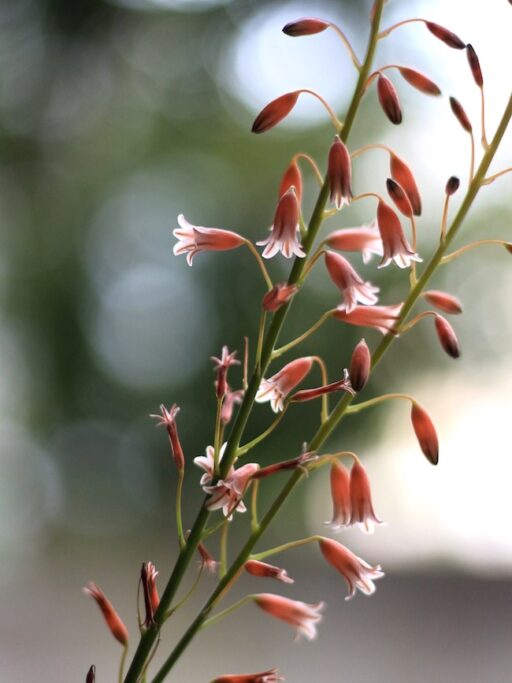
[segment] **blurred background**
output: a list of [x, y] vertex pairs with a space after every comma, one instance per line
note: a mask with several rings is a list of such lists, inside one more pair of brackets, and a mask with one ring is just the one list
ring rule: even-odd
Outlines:
[[[0, 175], [0, 371], [0, 679], [13, 682], [83, 681], [90, 664], [96, 663], [98, 682], [116, 681], [119, 647], [105, 629], [97, 609], [79, 590], [90, 579], [97, 581], [118, 608], [136, 640], [135, 594], [141, 561], [155, 561], [163, 585], [176, 552], [173, 515], [175, 474], [165, 435], [148, 417], [161, 403], [181, 405], [179, 428], [189, 462], [211, 443], [215, 403], [210, 355], [219, 355], [223, 343], [242, 352], [244, 334], [254, 340], [264, 283], [248, 251], [198, 255], [192, 269], [172, 254], [177, 214], [182, 213], [194, 224], [231, 228], [254, 240], [263, 238], [272, 219], [280, 178], [295, 151], [310, 153], [324, 170], [333, 131], [319, 102], [303, 97], [287, 121], [263, 137], [250, 134], [256, 112], [277, 95], [303, 86], [317, 90], [342, 114], [356, 82], [353, 68], [334, 32], [294, 40], [280, 33], [285, 22], [312, 14], [339, 22], [362, 56], [368, 29], [369, 2], [268, 2], [264, 0], [21, 0], [0, 5], [0, 136], [2, 148]], [[509, 491], [512, 472], [509, 427], [512, 378], [511, 261], [504, 248], [483, 247], [440, 270], [431, 286], [457, 294], [465, 304], [464, 315], [453, 319], [464, 353], [456, 363], [442, 353], [429, 318], [394, 345], [364, 395], [408, 390], [428, 409], [441, 437], [440, 465], [432, 469], [417, 447], [405, 403], [389, 404], [343, 422], [329, 447], [358, 450], [372, 475], [376, 510], [387, 523], [370, 538], [351, 531], [340, 539], [387, 573], [375, 596], [344, 603], [345, 586], [310, 547], [278, 559], [297, 581], [287, 588], [247, 578], [232, 594], [274, 590], [312, 603], [324, 598], [329, 603], [317, 644], [294, 643], [288, 629], [251, 607], [199, 637], [177, 666], [172, 681], [201, 683], [223, 673], [280, 667], [289, 682], [313, 680], [449, 682], [509, 681], [512, 662], [509, 640], [512, 576]], [[390, 72], [403, 103], [404, 124], [393, 128], [379, 108], [373, 88], [366, 96], [349, 147], [380, 141], [393, 146], [413, 167], [426, 208], [418, 223], [420, 252], [426, 260], [438, 239], [445, 181], [454, 173], [463, 181], [451, 207], [456, 209], [467, 183], [470, 142], [449, 111], [448, 94], [461, 100], [479, 131], [479, 97], [463, 53], [446, 47], [417, 23], [397, 31], [381, 43], [375, 66], [398, 62], [423, 71], [441, 86], [443, 98], [424, 97]], [[387, 6], [383, 26], [420, 15], [449, 27], [476, 48], [484, 73], [491, 136], [509, 95], [511, 7], [507, 0], [490, 0], [483, 14], [478, 3], [397, 0]], [[330, 513], [327, 471], [315, 474], [291, 500], [266, 539], [264, 547], [321, 530]], [[510, 178], [506, 176], [482, 191], [455, 247], [481, 237], [511, 239]], [[266, 446], [255, 453], [261, 463], [296, 455], [318, 423], [318, 405], [296, 406]], [[322, 267], [317, 267], [289, 316], [283, 341], [303, 331], [339, 298]], [[333, 380], [347, 364], [362, 331], [331, 321], [301, 348], [325, 356]], [[354, 163], [354, 190], [384, 192], [388, 163], [385, 153], [373, 150]], [[358, 254], [352, 263], [382, 289], [382, 304], [403, 300], [407, 277], [395, 268], [376, 271], [376, 261], [363, 268]], [[197, 601], [182, 610], [167, 630], [158, 655], [164, 657], [214, 583], [204, 578]], [[352, 205], [327, 224], [326, 230], [368, 223], [375, 215], [372, 201]], [[185, 520], [190, 525], [197, 507], [199, 470], [189, 465], [185, 491]], [[258, 406], [248, 428], [248, 439], [270, 424], [270, 408]], [[512, 133], [508, 131], [491, 172], [510, 166]], [[318, 188], [306, 167], [305, 216], [309, 216]], [[277, 257], [269, 266], [276, 281], [284, 280], [290, 264]], [[248, 522], [233, 524], [233, 549]], [[278, 480], [265, 485], [263, 503], [279, 486]], [[379, 334], [364, 330], [373, 347]]]

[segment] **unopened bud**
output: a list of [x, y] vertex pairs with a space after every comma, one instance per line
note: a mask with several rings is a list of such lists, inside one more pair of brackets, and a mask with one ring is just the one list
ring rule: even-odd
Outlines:
[[442, 347], [448, 355], [455, 359], [460, 356], [460, 346], [454, 330], [448, 321], [437, 313], [435, 316], [435, 326], [438, 337]]
[[466, 45], [457, 35], [444, 27], [433, 22], [427, 21], [425, 23], [428, 30], [436, 37], [450, 47], [456, 49], [464, 49]]
[[291, 37], [297, 37], [316, 34], [322, 32], [328, 28], [330, 24], [328, 22], [315, 18], [303, 18], [286, 24], [282, 30], [282, 32]]
[[279, 189], [279, 199], [292, 187], [294, 187], [298, 203], [301, 204], [303, 182], [302, 184], [302, 175], [299, 167], [296, 161], [292, 160], [282, 177]]
[[455, 176], [451, 176], [448, 180], [446, 184], [445, 191], [448, 196], [452, 196], [459, 188], [460, 184], [460, 180], [459, 178]]
[[413, 215], [413, 210], [409, 199], [400, 185], [392, 179], [388, 178], [386, 181], [386, 185], [389, 195], [400, 212], [410, 219]]
[[[505, 243], [505, 245], [504, 245], [507, 251], [512, 254], [512, 243]], [[511, 0], [511, 4], [512, 4], [512, 0]]]
[[96, 666], [92, 665], [89, 670], [86, 677], [86, 683], [95, 683], [95, 678]]
[[245, 570], [251, 575], [263, 578], [273, 578], [284, 583], [294, 583], [294, 580], [290, 577], [285, 569], [268, 564], [267, 563], [255, 560], [249, 560], [244, 565]]
[[352, 355], [349, 373], [351, 385], [355, 392], [359, 392], [365, 387], [369, 378], [371, 367], [371, 355], [365, 339], [361, 339], [355, 348]]
[[434, 82], [421, 73], [408, 67], [399, 67], [399, 71], [403, 78], [412, 86], [421, 92], [425, 94], [436, 96], [441, 95], [441, 90]]
[[424, 298], [432, 305], [448, 314], [460, 314], [463, 310], [462, 304], [458, 298], [445, 292], [437, 290], [428, 290], [423, 293]]
[[483, 88], [483, 77], [478, 57], [474, 49], [471, 44], [467, 44], [466, 49], [466, 53], [468, 61], [474, 80], [478, 87]]
[[437, 465], [439, 456], [439, 446], [438, 439], [435, 428], [427, 412], [417, 402], [412, 403], [411, 418], [413, 427], [421, 449], [431, 464]]
[[300, 94], [300, 90], [287, 93], [277, 98], [266, 105], [256, 118], [251, 129], [253, 133], [262, 133], [272, 128], [276, 125], [288, 115], [294, 107]]
[[422, 207], [420, 194], [411, 170], [403, 160], [394, 154], [390, 154], [390, 172], [393, 179], [400, 185], [407, 195], [412, 206], [414, 215], [417, 216], [421, 215]]
[[82, 590], [87, 594], [91, 596], [97, 603], [102, 613], [108, 627], [112, 634], [122, 645], [126, 647], [128, 643], [128, 632], [123, 622], [110, 602], [98, 586], [95, 583], [91, 582]]
[[385, 114], [392, 123], [396, 125], [402, 123], [402, 115], [399, 98], [396, 90], [393, 84], [387, 76], [379, 74], [377, 85], [377, 91], [379, 102]]
[[472, 125], [464, 109], [458, 100], [454, 97], [450, 97], [449, 100], [452, 111], [462, 127], [466, 132], [471, 133], [472, 131]]

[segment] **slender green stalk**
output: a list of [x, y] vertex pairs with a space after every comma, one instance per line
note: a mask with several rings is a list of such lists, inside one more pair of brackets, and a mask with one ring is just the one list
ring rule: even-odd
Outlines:
[[249, 442], [245, 444], [238, 449], [238, 457], [239, 457], [247, 453], [259, 443], [267, 438], [275, 429], [279, 424], [285, 415], [289, 405], [288, 401], [284, 405], [283, 409], [276, 417], [267, 429]]
[[204, 621], [201, 626], [201, 629], [203, 629], [213, 625], [217, 623], [227, 616], [235, 611], [251, 600], [255, 599], [253, 595], [247, 595], [236, 602], [232, 605], [221, 612], [210, 618]]
[[267, 557], [311, 543], [316, 542], [322, 539], [322, 536], [318, 535], [313, 535], [306, 538], [295, 540], [266, 550], [256, 554], [251, 554], [250, 559], [261, 561]]
[[277, 349], [273, 352], [272, 357], [273, 360], [285, 353], [299, 344], [320, 328], [327, 319], [332, 316], [335, 311], [335, 309], [328, 311], [322, 315], [320, 319], [316, 322], [302, 334], [288, 343]]
[[186, 544], [186, 541], [184, 536], [182, 518], [182, 494], [184, 478], [184, 470], [182, 467], [178, 472], [178, 479], [176, 496], [176, 500], [175, 511], [176, 517], [177, 531], [180, 548], [183, 549]]
[[399, 393], [388, 393], [390, 394], [381, 395], [372, 399], [349, 406], [346, 410], [347, 414], [352, 414], [360, 412], [370, 407], [372, 407], [388, 400], [402, 399], [414, 403], [415, 399], [411, 396], [407, 394]]
[[229, 524], [229, 520], [226, 518], [222, 527], [220, 541], [220, 575], [221, 579], [226, 573], [227, 569], [227, 550], [228, 546]]

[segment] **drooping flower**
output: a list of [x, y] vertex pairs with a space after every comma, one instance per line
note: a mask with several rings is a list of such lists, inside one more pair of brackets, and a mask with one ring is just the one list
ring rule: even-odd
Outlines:
[[175, 403], [168, 411], [162, 403], [160, 406], [161, 415], [149, 415], [159, 421], [157, 426], [165, 426], [168, 434], [171, 449], [176, 466], [179, 471], [183, 470], [185, 466], [185, 460], [183, 451], [177, 430], [176, 417], [178, 414], [180, 409]]
[[340, 290], [343, 297], [345, 310], [350, 313], [359, 302], [366, 305], [370, 305], [375, 304], [378, 300], [376, 293], [380, 290], [369, 282], [364, 282], [363, 280], [348, 261], [341, 255], [327, 250], [324, 255], [326, 267], [332, 280]]
[[270, 236], [266, 239], [256, 243], [260, 246], [265, 246], [262, 256], [265, 258], [271, 258], [280, 251], [286, 258], [290, 258], [294, 255], [301, 257], [306, 256], [297, 237], [299, 229], [299, 206], [295, 190], [292, 186], [280, 199], [275, 212], [273, 224], [270, 229]]
[[229, 348], [225, 345], [222, 347], [221, 358], [213, 357], [212, 355], [211, 359], [214, 363], [216, 372], [216, 378], [215, 385], [217, 398], [223, 398], [226, 394], [228, 390], [227, 376], [229, 368], [234, 365], [240, 365], [240, 361], [235, 358], [237, 351], [229, 352]]
[[228, 424], [231, 420], [233, 414], [234, 406], [241, 403], [243, 399], [244, 393], [244, 389], [233, 391], [228, 387], [224, 399], [221, 410], [221, 420], [224, 425]]
[[108, 627], [113, 636], [124, 646], [126, 647], [128, 643], [128, 632], [125, 625], [112, 605], [98, 586], [91, 581], [87, 586], [83, 588], [83, 592], [91, 596], [97, 603], [102, 613]]
[[431, 464], [437, 465], [439, 457], [439, 444], [437, 434], [434, 426], [430, 417], [424, 408], [417, 403], [413, 401], [411, 412], [411, 421], [421, 449], [424, 454]]
[[154, 564], [152, 562], [144, 563], [142, 565], [140, 579], [142, 585], [145, 609], [145, 614], [144, 625], [148, 628], [155, 624], [154, 615], [158, 607], [160, 600], [156, 585], [156, 577], [158, 573]]
[[279, 595], [268, 593], [254, 595], [254, 601], [259, 607], [271, 615], [287, 623], [297, 630], [297, 637], [304, 636], [309, 640], [313, 640], [317, 636], [316, 625], [323, 617], [320, 613], [324, 606], [323, 601], [316, 604], [308, 604], [303, 602], [290, 599]]
[[273, 669], [262, 672], [250, 674], [230, 674], [221, 676], [210, 682], [212, 683], [276, 683], [279, 681], [284, 681], [285, 679], [279, 675], [278, 669], [273, 668]]
[[294, 580], [290, 577], [285, 569], [263, 562], [255, 560], [248, 560], [244, 565], [245, 570], [250, 574], [257, 577], [266, 578], [272, 578], [285, 583], [294, 583]]
[[361, 339], [354, 349], [351, 360], [349, 374], [351, 385], [355, 392], [359, 392], [366, 386], [371, 370], [371, 355], [365, 339]]
[[461, 353], [459, 341], [453, 328], [447, 320], [439, 314], [435, 314], [435, 328], [441, 345], [445, 352], [451, 357], [455, 359], [459, 358]]
[[197, 550], [201, 558], [201, 562], [202, 566], [206, 568], [209, 573], [215, 573], [217, 568], [219, 564], [210, 553], [202, 542], [199, 542], [197, 546]]
[[302, 197], [302, 187], [303, 185], [301, 172], [296, 160], [292, 159], [281, 180], [279, 190], [279, 199], [292, 187], [294, 187], [299, 205], [300, 205]]
[[319, 542], [321, 551], [327, 562], [343, 575], [347, 583], [349, 590], [349, 594], [344, 600], [348, 600], [353, 597], [358, 589], [366, 595], [372, 595], [375, 591], [374, 581], [384, 576], [384, 573], [379, 565], [373, 567], [350, 551], [350, 550], [341, 544], [331, 539], [323, 538]]
[[365, 225], [360, 227], [340, 229], [330, 234], [326, 239], [327, 246], [340, 251], [354, 251], [361, 252], [364, 264], [369, 262], [373, 254], [379, 256], [383, 256], [383, 250], [382, 241], [375, 221], [369, 225]]
[[348, 314], [343, 308], [339, 308], [333, 313], [333, 317], [343, 322], [353, 325], [373, 328], [379, 330], [382, 334], [391, 333], [395, 333], [395, 326], [398, 321], [402, 304], [387, 306], [357, 306]]
[[303, 380], [310, 370], [313, 362], [313, 358], [308, 356], [296, 359], [287, 364], [277, 373], [268, 379], [263, 378], [255, 399], [259, 404], [270, 400], [273, 412], [280, 412], [284, 406], [284, 400], [289, 393]]
[[463, 310], [462, 304], [458, 298], [453, 295], [439, 290], [428, 290], [423, 293], [423, 297], [432, 305], [448, 314], [460, 314]]
[[272, 101], [263, 108], [254, 121], [252, 128], [252, 132], [257, 134], [262, 133], [272, 128], [276, 125], [288, 115], [294, 107], [302, 90], [285, 93]]
[[373, 508], [370, 483], [366, 470], [360, 463], [354, 462], [350, 475], [350, 490], [351, 514], [350, 525], [357, 524], [368, 533], [373, 533], [374, 524], [382, 524], [382, 522], [376, 515]]
[[397, 92], [392, 82], [388, 77], [381, 73], [378, 77], [377, 84], [377, 92], [379, 102], [384, 112], [388, 118], [393, 124], [397, 125], [402, 122], [402, 113], [400, 103]]
[[298, 291], [298, 287], [295, 285], [281, 284], [276, 284], [273, 288], [266, 293], [263, 298], [262, 305], [263, 309], [268, 312], [274, 312], [290, 300], [294, 294]]
[[201, 251], [224, 251], [231, 250], [243, 245], [245, 241], [241, 236], [234, 232], [227, 230], [216, 228], [211, 228], [193, 225], [188, 222], [182, 213], [177, 219], [181, 229], [175, 229], [172, 234], [179, 239], [175, 245], [173, 251], [175, 255], [187, 254], [187, 263], [192, 266], [194, 256]]
[[314, 400], [324, 395], [340, 391], [346, 391], [353, 395], [355, 393], [351, 385], [347, 370], [345, 368], [343, 375], [343, 379], [317, 387], [309, 389], [301, 390], [291, 396], [291, 401], [296, 402], [305, 402]]
[[246, 511], [246, 507], [242, 499], [253, 475], [259, 470], [259, 464], [255, 463], [248, 463], [237, 469], [232, 468], [226, 479], [220, 479], [213, 485], [203, 486], [203, 490], [211, 496], [206, 503], [206, 508], [211, 511], [222, 508], [224, 516], [231, 520], [234, 511], [242, 513]]
[[391, 152], [390, 159], [390, 170], [391, 176], [403, 189], [407, 195], [412, 206], [414, 215], [417, 216], [421, 215], [422, 207], [421, 198], [413, 173], [407, 164], [399, 157], [395, 154]]
[[388, 204], [381, 200], [379, 200], [377, 212], [377, 221], [384, 249], [384, 253], [379, 268], [386, 267], [392, 260], [401, 268], [405, 268], [410, 266], [412, 261], [422, 262], [422, 260], [417, 253], [414, 252], [408, 242], [403, 231], [400, 220], [395, 212]]
[[346, 526], [350, 525], [351, 515], [350, 488], [350, 476], [345, 466], [338, 462], [333, 462], [330, 472], [330, 483], [333, 512], [332, 520], [328, 522], [332, 528], [336, 530]]
[[344, 205], [349, 205], [352, 197], [352, 171], [350, 155], [345, 145], [337, 135], [336, 135], [329, 152], [328, 161], [327, 180], [329, 184], [330, 194], [330, 200], [336, 207], [339, 211]]
[[386, 183], [388, 193], [395, 205], [402, 214], [408, 218], [412, 218], [413, 212], [410, 201], [402, 187], [397, 182], [390, 178], [387, 178]]
[[328, 28], [330, 24], [322, 19], [306, 17], [286, 24], [282, 30], [284, 34], [294, 37], [317, 34], [317, 33], [322, 32]]

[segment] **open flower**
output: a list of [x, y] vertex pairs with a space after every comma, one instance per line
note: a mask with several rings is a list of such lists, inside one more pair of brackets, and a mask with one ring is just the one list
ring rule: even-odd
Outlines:
[[250, 674], [234, 674], [224, 675], [215, 679], [210, 683], [275, 683], [286, 680], [280, 676], [277, 669], [273, 668], [273, 669], [262, 672]]
[[177, 219], [181, 229], [175, 229], [172, 234], [178, 238], [178, 242], [174, 247], [173, 251], [175, 255], [187, 254], [187, 263], [192, 266], [194, 255], [202, 251], [224, 251], [234, 249], [244, 244], [244, 238], [234, 232], [228, 230], [198, 226], [194, 226], [187, 221], [182, 213]]
[[185, 466], [185, 460], [183, 451], [177, 430], [176, 417], [178, 414], [180, 409], [175, 403], [168, 411], [162, 403], [160, 406], [161, 415], [153, 414], [149, 416], [158, 420], [157, 426], [165, 426], [167, 430], [173, 456], [178, 470], [182, 471]]
[[338, 462], [334, 462], [331, 468], [330, 477], [331, 494], [333, 506], [333, 516], [331, 522], [326, 522], [335, 530], [350, 525], [351, 515], [350, 488], [350, 476], [345, 466]]
[[350, 550], [341, 544], [331, 539], [323, 538], [319, 542], [321, 551], [327, 562], [343, 575], [347, 583], [349, 590], [349, 594], [345, 599], [347, 600], [353, 597], [358, 589], [366, 595], [372, 595], [375, 591], [374, 581], [384, 576], [384, 572], [381, 569], [380, 565], [373, 567], [350, 551]]
[[[200, 480], [200, 483], [203, 487], [211, 482], [213, 478], [214, 466], [214, 447], [210, 445], [206, 447], [206, 456], [197, 456], [193, 462], [202, 469], [205, 471]], [[220, 447], [219, 458], [219, 463], [222, 459], [227, 445], [227, 441]], [[232, 472], [233, 468], [231, 468], [230, 473]]]
[[280, 412], [284, 406], [284, 400], [289, 393], [303, 380], [310, 370], [313, 362], [313, 357], [302, 357], [291, 362], [286, 365], [277, 373], [269, 379], [263, 378], [256, 396], [255, 400], [260, 403], [270, 401], [273, 412]]
[[245, 570], [251, 575], [264, 578], [272, 578], [285, 583], [294, 583], [294, 580], [290, 577], [285, 569], [256, 560], [248, 560], [244, 565]]
[[358, 302], [367, 305], [375, 304], [378, 300], [376, 293], [380, 290], [369, 282], [364, 282], [363, 280], [348, 261], [343, 256], [330, 251], [326, 251], [324, 256], [327, 269], [332, 280], [340, 290], [342, 294], [344, 302], [344, 308], [348, 314], [352, 311]]
[[400, 220], [395, 212], [389, 205], [379, 200], [377, 212], [377, 221], [384, 249], [384, 253], [379, 268], [386, 267], [392, 260], [401, 268], [405, 268], [410, 266], [412, 261], [422, 262], [422, 259], [413, 250], [409, 244], [403, 231]]
[[369, 478], [364, 467], [359, 462], [354, 462], [350, 475], [350, 492], [351, 512], [350, 525], [358, 524], [362, 530], [368, 533], [372, 533], [375, 524], [382, 524], [382, 522], [376, 515], [373, 508]]
[[289, 188], [282, 196], [279, 201], [275, 212], [273, 224], [270, 229], [271, 233], [268, 238], [257, 243], [260, 246], [265, 246], [262, 255], [265, 258], [271, 258], [280, 251], [286, 258], [290, 258], [294, 255], [301, 257], [306, 256], [297, 238], [297, 234], [299, 230], [299, 206], [294, 186]]
[[220, 479], [212, 486], [207, 486], [203, 485], [203, 490], [211, 496], [206, 503], [207, 510], [214, 510], [222, 508], [224, 516], [231, 520], [234, 510], [241, 513], [246, 512], [246, 507], [242, 500], [244, 494], [249, 485], [252, 476], [258, 471], [259, 467], [258, 463], [249, 463], [237, 469], [231, 468], [230, 472], [225, 479]]
[[329, 184], [330, 194], [330, 200], [336, 207], [339, 211], [344, 205], [349, 205], [352, 197], [352, 187], [351, 189], [352, 175], [351, 160], [350, 155], [346, 147], [337, 134], [329, 151], [328, 162], [327, 179]]
[[297, 630], [297, 637], [304, 636], [309, 640], [313, 640], [317, 636], [316, 625], [322, 618], [320, 613], [324, 606], [323, 601], [316, 604], [309, 604], [274, 594], [268, 593], [254, 595], [254, 602], [262, 609], [273, 616], [289, 624]]
[[356, 306], [352, 311], [348, 312], [340, 307], [333, 313], [333, 317], [343, 322], [353, 325], [373, 328], [378, 330], [383, 334], [395, 332], [395, 326], [399, 320], [399, 316], [402, 304], [397, 305], [383, 306]]
[[381, 238], [378, 230], [376, 220], [370, 224], [358, 227], [341, 229], [334, 232], [329, 235], [326, 240], [327, 245], [332, 248], [340, 251], [361, 252], [364, 264], [369, 262], [373, 254], [379, 256], [383, 256], [383, 247]]
[[215, 386], [217, 398], [223, 398], [229, 389], [227, 381], [227, 377], [229, 368], [234, 365], [240, 365], [240, 361], [235, 358], [237, 351], [229, 352], [229, 348], [225, 345], [222, 347], [221, 358], [211, 356], [211, 360], [214, 362], [216, 373], [216, 377]]

